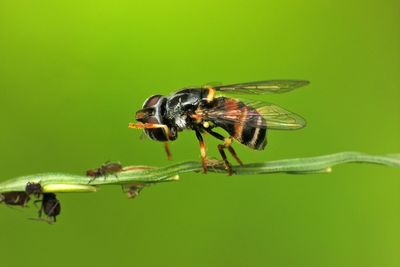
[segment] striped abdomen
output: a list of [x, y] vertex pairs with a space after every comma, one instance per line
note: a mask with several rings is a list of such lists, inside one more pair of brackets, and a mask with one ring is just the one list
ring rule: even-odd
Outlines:
[[[266, 121], [256, 109], [240, 101], [230, 98], [220, 97], [215, 99], [215, 106], [209, 114], [209, 118], [218, 126], [224, 129], [235, 139], [239, 142], [255, 150], [263, 150], [267, 143], [266, 135], [267, 133]], [[215, 115], [211, 116], [213, 112]]]

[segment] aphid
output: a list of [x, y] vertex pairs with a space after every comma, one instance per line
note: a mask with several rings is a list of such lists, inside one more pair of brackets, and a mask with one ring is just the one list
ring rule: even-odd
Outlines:
[[38, 214], [39, 214], [39, 218], [40, 220], [42, 216], [42, 212], [43, 212], [47, 215], [49, 222], [48, 220], [49, 223], [56, 222], [56, 217], [60, 214], [61, 210], [61, 206], [59, 201], [54, 193], [43, 193], [43, 196], [41, 202], [42, 202], [41, 209], [40, 207]]
[[[225, 148], [229, 151], [237, 162], [243, 165], [232, 146], [233, 139], [254, 150], [263, 150], [267, 143], [267, 129], [293, 130], [303, 128], [306, 123], [302, 117], [273, 104], [259, 101], [249, 101], [223, 96], [218, 96], [216, 93], [257, 95], [265, 93], [283, 93], [307, 85], [309, 81], [299, 80], [273, 80], [227, 85], [195, 87], [184, 88], [169, 96], [153, 95], [144, 102], [142, 109], [136, 112], [136, 119], [139, 123], [130, 123], [128, 127], [136, 129], [144, 129], [144, 133], [153, 140], [164, 142], [166, 154], [170, 160], [171, 156], [167, 142], [176, 140], [180, 131], [187, 129], [193, 130], [200, 144], [203, 171], [205, 174], [207, 169], [206, 150], [202, 134], [207, 133], [225, 143], [218, 145], [218, 149], [222, 157], [224, 164], [230, 175], [233, 173], [232, 167], [228, 161], [225, 152]], [[218, 127], [223, 129], [230, 135], [226, 137], [212, 130]]]
[[99, 177], [104, 176], [104, 180], [108, 175], [114, 174], [117, 178], [117, 173], [122, 171], [123, 170], [123, 166], [119, 163], [106, 162], [105, 164], [104, 164], [99, 168], [88, 170], [86, 173], [87, 176], [92, 178], [91, 179], [90, 182], [94, 180]]
[[42, 187], [40, 183], [34, 183], [28, 182], [26, 186], [25, 192], [29, 195], [33, 194], [36, 198], [40, 198], [39, 197], [42, 192]]
[[128, 198], [132, 199], [137, 197], [139, 194], [143, 189], [146, 186], [145, 183], [136, 182], [131, 184], [123, 185], [122, 188], [125, 193], [127, 193]]
[[9, 192], [1, 193], [0, 196], [0, 203], [4, 202], [4, 203], [8, 205], [17, 206], [26, 207], [26, 205], [29, 201], [30, 199], [29, 195], [25, 192], [13, 191], [15, 192]]

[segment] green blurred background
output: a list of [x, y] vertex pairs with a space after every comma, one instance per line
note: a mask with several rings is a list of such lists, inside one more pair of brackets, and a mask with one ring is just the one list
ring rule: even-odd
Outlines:
[[[127, 125], [146, 97], [156, 93], [167, 94], [180, 87], [215, 81], [229, 83], [268, 79], [309, 79], [312, 85], [288, 94], [258, 98], [279, 104], [304, 116], [309, 121], [306, 129], [293, 132], [270, 132], [268, 149], [260, 153], [236, 144], [237, 151], [245, 162], [308, 156], [351, 150], [379, 154], [400, 152], [400, 3], [394, 0], [372, 1], [288, 1], [22, 1], [0, 0], [0, 145], [1, 181], [21, 175], [52, 171], [81, 173], [108, 160], [118, 160], [125, 164], [168, 165], [162, 145], [149, 140], [140, 140], [141, 131], [128, 130]], [[184, 174], [180, 182], [148, 187], [136, 200], [128, 200], [118, 187], [105, 187], [97, 194], [60, 194], [62, 213], [57, 224], [52, 226], [27, 220], [36, 215], [36, 209], [12, 209], [0, 205], [0, 261], [2, 266], [351, 266], [400, 266], [400, 171], [377, 165], [354, 165], [338, 166], [330, 175], [300, 175], [237, 176]], [[185, 132], [171, 147], [175, 162], [199, 159], [198, 145], [193, 132]], [[210, 156], [218, 156], [215, 139], [206, 138]]]

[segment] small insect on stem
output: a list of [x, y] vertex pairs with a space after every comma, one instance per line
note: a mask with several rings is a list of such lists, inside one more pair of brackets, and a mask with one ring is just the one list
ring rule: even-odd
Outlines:
[[143, 188], [146, 186], [145, 183], [136, 182], [131, 184], [123, 185], [122, 190], [123, 188], [123, 192], [127, 193], [128, 198], [132, 199], [137, 197]]
[[122, 171], [123, 170], [123, 166], [119, 163], [107, 162], [98, 168], [89, 170], [86, 172], [86, 176], [91, 177], [89, 183], [93, 181], [97, 178], [103, 176], [105, 181], [108, 175], [115, 175], [116, 178], [118, 178], [117, 173]]

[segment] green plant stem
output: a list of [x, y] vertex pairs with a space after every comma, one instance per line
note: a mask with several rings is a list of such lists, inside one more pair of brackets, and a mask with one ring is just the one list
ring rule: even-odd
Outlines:
[[[0, 192], [19, 191], [24, 191], [27, 183], [32, 182], [40, 183], [44, 188], [45, 192], [95, 192], [98, 185], [120, 185], [134, 183], [143, 183], [147, 184], [172, 181], [178, 180], [180, 174], [191, 172], [201, 172], [202, 168], [200, 162], [185, 162], [159, 168], [155, 168], [143, 166], [134, 166], [126, 167], [117, 176], [109, 174], [106, 178], [100, 177], [89, 183], [90, 179], [86, 176], [58, 173], [48, 173], [24, 176], [6, 181], [0, 184]], [[343, 152], [339, 153], [315, 157], [288, 159], [258, 163], [246, 164], [242, 166], [233, 166], [235, 175], [265, 174], [278, 173], [301, 174], [313, 174], [330, 172], [332, 167], [339, 164], [348, 163], [368, 163], [384, 165], [394, 167], [400, 167], [400, 154], [385, 155], [383, 156], [370, 155], [358, 152]], [[226, 173], [222, 165], [217, 164], [208, 168], [208, 172]]]

